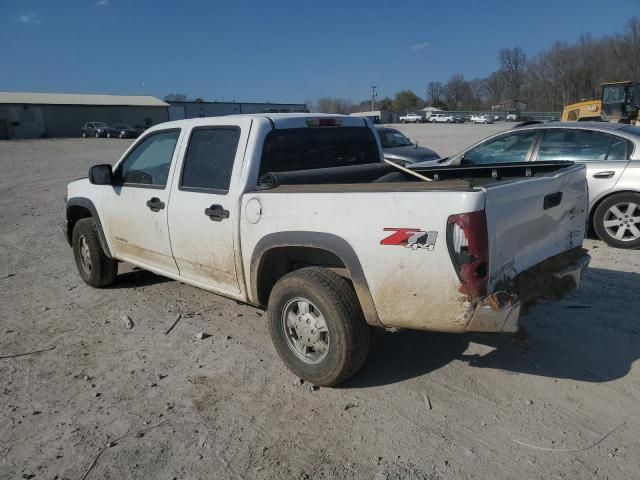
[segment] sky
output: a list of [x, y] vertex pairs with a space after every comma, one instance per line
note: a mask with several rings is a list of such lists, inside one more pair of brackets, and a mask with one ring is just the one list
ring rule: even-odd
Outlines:
[[213, 101], [301, 102], [327, 96], [341, 97], [356, 101], [369, 98], [370, 85], [377, 85], [379, 98], [392, 97], [398, 90], [409, 89], [424, 97], [428, 81], [445, 81], [456, 72], [468, 79], [487, 76], [497, 68], [500, 48], [520, 46], [530, 57], [549, 47], [556, 41], [574, 42], [585, 32], [595, 37], [621, 32], [631, 15], [640, 16], [640, 0], [614, 0], [610, 2], [583, 0], [456, 0], [450, 1], [273, 0], [179, 1], [147, 0], [0, 0], [0, 91], [125, 94], [162, 96], [176, 92]]

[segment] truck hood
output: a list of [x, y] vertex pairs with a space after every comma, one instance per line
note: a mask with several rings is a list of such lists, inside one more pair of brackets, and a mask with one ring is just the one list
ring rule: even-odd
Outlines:
[[428, 148], [422, 147], [417, 147], [413, 144], [408, 146], [404, 146], [388, 148], [383, 148], [384, 158], [391, 160], [400, 160], [412, 163], [414, 163], [440, 159], [440, 157], [436, 152]]

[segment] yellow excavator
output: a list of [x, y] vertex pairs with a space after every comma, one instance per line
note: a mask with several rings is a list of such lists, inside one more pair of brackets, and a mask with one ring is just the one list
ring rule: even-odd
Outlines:
[[640, 82], [634, 82], [628, 81], [624, 82], [602, 83], [601, 99], [586, 100], [565, 106], [563, 110], [561, 120], [564, 121], [606, 121], [618, 123], [626, 123], [636, 125], [640, 125], [640, 121], [638, 113], [640, 109]]

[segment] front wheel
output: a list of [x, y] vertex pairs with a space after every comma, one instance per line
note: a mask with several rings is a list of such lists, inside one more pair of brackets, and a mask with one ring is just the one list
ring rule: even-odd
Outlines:
[[270, 334], [279, 356], [290, 370], [299, 377], [314, 384], [324, 386], [335, 386], [357, 372], [366, 360], [369, 349], [369, 328], [364, 319], [355, 291], [349, 282], [335, 273], [320, 267], [307, 267], [287, 274], [278, 281], [271, 292], [268, 306]]
[[82, 138], [87, 138], [87, 135], [85, 131], [82, 131]]
[[594, 215], [594, 228], [599, 238], [611, 246], [622, 248], [636, 248], [640, 247], [640, 194], [632, 193], [615, 194], [603, 201], [598, 207]]
[[79, 273], [83, 280], [90, 286], [99, 288], [111, 285], [115, 280], [117, 276], [117, 261], [108, 257], [103, 250], [100, 243], [96, 225], [93, 218], [85, 218], [77, 221], [73, 229], [73, 235], [72, 240], [74, 256]]
[[109, 131], [107, 134], [107, 138], [111, 138], [111, 134]]
[[95, 133], [95, 138], [99, 138], [100, 136], [99, 132], [97, 130]]

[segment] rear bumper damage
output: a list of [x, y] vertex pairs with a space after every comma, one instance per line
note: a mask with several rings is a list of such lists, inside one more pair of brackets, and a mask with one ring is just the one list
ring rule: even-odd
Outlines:
[[512, 279], [497, 285], [496, 292], [482, 299], [472, 310], [471, 318], [466, 331], [481, 332], [515, 332], [518, 328], [519, 319], [524, 308], [531, 305], [538, 300], [558, 300], [579, 286], [583, 275], [591, 259], [584, 249], [576, 248], [550, 258], [519, 274]]

